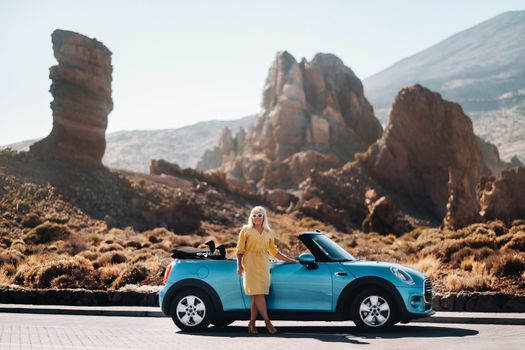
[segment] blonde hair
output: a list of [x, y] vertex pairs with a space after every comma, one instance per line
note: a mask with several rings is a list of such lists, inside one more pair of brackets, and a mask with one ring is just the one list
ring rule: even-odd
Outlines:
[[271, 230], [268, 219], [267, 213], [264, 207], [262, 206], [256, 206], [251, 209], [249, 216], [247, 224], [244, 226], [250, 227], [254, 227], [253, 223], [252, 216], [254, 213], [261, 212], [263, 215], [263, 229], [265, 229], [269, 231]]

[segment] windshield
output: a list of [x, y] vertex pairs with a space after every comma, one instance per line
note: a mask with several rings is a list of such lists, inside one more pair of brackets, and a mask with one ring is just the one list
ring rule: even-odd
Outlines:
[[357, 260], [353, 256], [336, 243], [329, 238], [323, 235], [315, 235], [312, 237], [312, 241], [329, 257], [333, 260], [338, 261], [352, 261]]

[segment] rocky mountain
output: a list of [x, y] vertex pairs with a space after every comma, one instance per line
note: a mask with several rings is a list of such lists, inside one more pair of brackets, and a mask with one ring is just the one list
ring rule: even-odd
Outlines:
[[[213, 120], [201, 122], [179, 128], [152, 130], [135, 130], [114, 132], [106, 135], [106, 151], [102, 160], [103, 164], [108, 167], [147, 173], [150, 160], [161, 158], [178, 164], [184, 167], [196, 167], [198, 160], [202, 157], [203, 150], [213, 147], [219, 140], [221, 130], [227, 127], [234, 132], [241, 128], [247, 128], [255, 122], [255, 114], [238, 119], [230, 120]], [[0, 147], [23, 151], [28, 150], [30, 145], [38, 140], [28, 140]]]
[[414, 55], [400, 61], [363, 81], [366, 95], [371, 102], [379, 119], [386, 123], [394, 97], [401, 88], [418, 83], [438, 92], [446, 99], [460, 104], [466, 114], [472, 118], [476, 134], [498, 146], [502, 158], [508, 160], [514, 155], [518, 155], [521, 159], [525, 159], [525, 64], [525, 11], [513, 11], [504, 13], [454, 35]]
[[225, 130], [217, 146], [205, 153], [198, 166], [202, 169], [220, 168], [226, 172], [229, 177], [254, 183], [261, 187], [296, 188], [312, 167], [328, 169], [353, 159], [356, 152], [363, 151], [382, 135], [382, 127], [374, 115], [372, 107], [364, 96], [361, 82], [349, 67], [334, 55], [319, 53], [310, 62], [303, 58], [299, 63], [288, 51], [278, 52], [268, 74], [262, 96], [261, 111], [257, 116], [255, 125], [247, 130], [240, 130], [234, 137], [230, 130]]

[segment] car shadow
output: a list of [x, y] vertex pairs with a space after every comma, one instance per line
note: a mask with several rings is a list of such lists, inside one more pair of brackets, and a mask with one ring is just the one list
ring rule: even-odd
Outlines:
[[[313, 338], [321, 341], [330, 342], [338, 342], [364, 345], [369, 343], [366, 339], [389, 339], [414, 338], [464, 337], [477, 335], [479, 331], [470, 329], [453, 327], [429, 326], [397, 325], [390, 330], [383, 332], [361, 332], [356, 327], [348, 326], [328, 326], [324, 327], [320, 326], [279, 326], [276, 334], [270, 335], [264, 327], [257, 327], [259, 334], [247, 334], [247, 327], [242, 326], [231, 325], [223, 328], [211, 327], [206, 331], [192, 334], [197, 334], [201, 336], [228, 337], [232, 338], [241, 337], [248, 337], [252, 338], [265, 337], [298, 338]], [[185, 333], [181, 331], [177, 333]]]

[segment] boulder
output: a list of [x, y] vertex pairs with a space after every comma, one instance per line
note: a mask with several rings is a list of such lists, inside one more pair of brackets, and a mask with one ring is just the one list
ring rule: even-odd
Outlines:
[[381, 196], [373, 189], [368, 189], [365, 194], [365, 205], [368, 210], [368, 214], [362, 223], [362, 228], [363, 232], [376, 232], [382, 234], [393, 234], [400, 235], [403, 233], [408, 232], [414, 229], [413, 225], [406, 219], [396, 207], [391, 198], [385, 196]]

